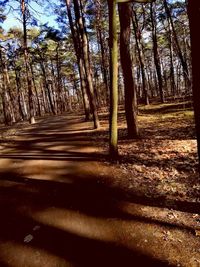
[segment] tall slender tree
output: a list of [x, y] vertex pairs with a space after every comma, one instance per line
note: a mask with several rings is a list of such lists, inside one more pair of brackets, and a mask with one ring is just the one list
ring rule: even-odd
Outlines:
[[73, 0], [74, 2], [74, 11], [76, 19], [76, 23], [78, 30], [79, 35], [80, 33], [81, 45], [81, 49], [83, 57], [85, 70], [87, 85], [89, 100], [94, 122], [94, 128], [99, 128], [100, 126], [97, 110], [96, 99], [95, 100], [93, 81], [91, 73], [91, 68], [89, 60], [90, 55], [89, 54], [89, 47], [87, 34], [82, 11], [78, 0]]
[[152, 34], [153, 48], [154, 62], [155, 64], [158, 81], [158, 83], [160, 95], [161, 102], [164, 103], [165, 99], [164, 97], [163, 82], [161, 68], [160, 58], [158, 50], [157, 30], [157, 23], [156, 19], [155, 4], [153, 3], [151, 3], [150, 6], [151, 21], [152, 27]]
[[71, 4], [72, 4], [71, 0], [66, 0], [65, 3], [66, 3], [68, 19], [69, 20], [69, 24], [72, 36], [73, 43], [75, 52], [76, 54], [78, 67], [80, 79], [81, 88], [82, 92], [83, 101], [85, 113], [85, 117], [86, 121], [90, 119], [90, 109], [88, 96], [86, 86], [86, 82], [85, 71], [84, 67], [82, 54], [81, 49], [81, 42], [79, 34], [78, 36], [77, 28], [76, 31], [73, 22], [72, 14], [71, 9]]
[[32, 76], [30, 63], [28, 50], [27, 39], [27, 23], [28, 17], [27, 19], [28, 11], [27, 4], [25, 0], [21, 0], [21, 10], [23, 26], [23, 49], [25, 66], [26, 72], [26, 76], [28, 89], [29, 103], [30, 119], [30, 123], [33, 124], [35, 123], [34, 110], [34, 98], [32, 86]]

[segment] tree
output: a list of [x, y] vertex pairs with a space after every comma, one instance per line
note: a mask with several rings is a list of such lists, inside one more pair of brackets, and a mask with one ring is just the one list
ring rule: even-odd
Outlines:
[[142, 39], [141, 29], [140, 29], [138, 24], [138, 20], [135, 8], [133, 6], [132, 19], [133, 27], [134, 31], [136, 46], [137, 49], [140, 66], [142, 79], [142, 83], [144, 100], [145, 104], [148, 105], [149, 103], [149, 99], [147, 85], [147, 81], [145, 71], [145, 63], [143, 50]]
[[108, 105], [108, 96], [109, 84], [107, 68], [106, 52], [105, 45], [106, 47], [105, 41], [106, 41], [104, 37], [105, 35], [105, 21], [103, 21], [103, 10], [101, 9], [105, 8], [105, 4], [103, 5], [104, 4], [99, 2], [101, 1], [96, 1], [96, 8], [95, 12], [96, 16], [96, 24], [97, 36], [97, 40], [100, 46], [101, 58], [101, 69], [103, 76], [104, 85], [104, 90], [106, 90], [107, 103]]
[[198, 22], [200, 22], [200, 3], [199, 1], [195, 1], [189, 0], [188, 3], [188, 13], [190, 25], [191, 42], [192, 60], [192, 70], [193, 82], [192, 87], [193, 91], [194, 107], [195, 118], [197, 137], [198, 155], [200, 160], [200, 107], [199, 103], [200, 97], [200, 89], [199, 91], [200, 85], [199, 65], [200, 59], [200, 41], [198, 33], [196, 29]]
[[160, 59], [158, 51], [157, 33], [157, 24], [156, 19], [155, 6], [152, 2], [150, 5], [151, 22], [152, 24], [152, 33], [153, 47], [154, 61], [156, 69], [157, 74], [158, 82], [159, 89], [161, 102], [164, 103], [165, 99], [164, 96], [163, 87], [163, 83], [161, 69]]
[[7, 65], [3, 55], [3, 52], [1, 46], [0, 47], [0, 68], [3, 78], [3, 83], [2, 98], [3, 110], [4, 114], [5, 124], [8, 125], [12, 124], [16, 122], [14, 108], [12, 100], [11, 90], [10, 85], [10, 81], [8, 73]]
[[[11, 91], [11, 87], [9, 75], [8, 71], [8, 67], [7, 60], [5, 54], [6, 50], [1, 44], [3, 42], [0, 42], [0, 74], [2, 75], [2, 103], [3, 107], [4, 121], [7, 126], [16, 122], [15, 110], [14, 109], [15, 105], [13, 99], [14, 101], [13, 95]], [[4, 33], [3, 29], [0, 26], [0, 40], [6, 42], [8, 36], [5, 36]], [[6, 18], [6, 17], [3, 12], [3, 9], [0, 9], [0, 23], [2, 23]]]
[[174, 25], [174, 24], [169, 7], [167, 1], [168, 0], [164, 0], [164, 5], [167, 17], [169, 21], [172, 31], [174, 39], [176, 45], [177, 53], [181, 63], [183, 70], [184, 77], [186, 82], [186, 86], [190, 87], [191, 86], [191, 82], [189, 76], [189, 72], [187, 62], [183, 55], [183, 53], [180, 46], [177, 35]]
[[116, 7], [117, 1], [115, 0], [108, 0], [109, 14], [109, 29], [110, 57], [110, 155], [113, 159], [117, 158], [118, 154], [118, 134], [117, 124], [118, 102], [118, 46], [117, 25], [117, 12]]
[[120, 29], [120, 54], [121, 62], [123, 73], [124, 80], [125, 100], [125, 111], [127, 124], [128, 136], [130, 138], [134, 138], [138, 136], [138, 131], [137, 112], [137, 107], [136, 105], [137, 101], [136, 96], [136, 92], [133, 75], [132, 70], [132, 63], [130, 49], [130, 37], [131, 31], [130, 24], [131, 26], [132, 8], [132, 4], [130, 3], [120, 3], [119, 6]]
[[71, 9], [71, 2], [70, 0], [66, 0], [65, 3], [66, 3], [68, 19], [69, 20], [69, 24], [72, 36], [73, 43], [75, 52], [77, 59], [78, 68], [80, 79], [81, 88], [82, 92], [83, 101], [85, 113], [85, 119], [87, 122], [90, 118], [90, 114], [89, 97], [87, 93], [86, 85], [86, 81], [84, 65], [81, 50], [81, 42], [79, 34], [78, 36], [77, 28], [75, 31], [75, 28], [73, 24], [73, 21]]
[[79, 4], [78, 0], [73, 0], [74, 4], [74, 11], [76, 19], [76, 23], [78, 30], [78, 34], [80, 34], [81, 46], [80, 48], [82, 52], [84, 62], [85, 72], [87, 84], [88, 93], [91, 110], [93, 115], [94, 127], [95, 128], [99, 128], [100, 126], [97, 110], [96, 102], [94, 92], [93, 82], [91, 72], [91, 68], [89, 60], [90, 55], [89, 50], [89, 48], [87, 34], [83, 16], [83, 13]]
[[30, 115], [30, 123], [33, 124], [35, 123], [34, 110], [34, 105], [32, 85], [32, 75], [29, 56], [28, 50], [27, 39], [27, 16], [28, 12], [27, 3], [26, 4], [25, 0], [21, 0], [21, 8], [23, 27], [23, 49], [25, 66], [26, 72], [26, 76], [28, 88], [29, 103]]

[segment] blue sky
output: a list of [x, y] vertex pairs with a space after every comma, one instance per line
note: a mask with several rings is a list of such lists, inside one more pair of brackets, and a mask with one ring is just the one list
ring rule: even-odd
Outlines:
[[[10, 29], [9, 28], [13, 27], [17, 27], [21, 28], [22, 26], [22, 24], [20, 20], [20, 15], [18, 11], [12, 10], [19, 8], [19, 3], [18, 3], [14, 0], [10, 0], [8, 4], [12, 7], [11, 8], [8, 6], [5, 13], [7, 15], [7, 19], [4, 22], [2, 26], [6, 31]], [[49, 23], [49, 26], [52, 26], [56, 27], [57, 23], [55, 22], [56, 16], [52, 15], [47, 16], [47, 12], [50, 13], [46, 6], [40, 6], [33, 1], [31, 3], [31, 8], [29, 8], [32, 14], [34, 14], [34, 16], [38, 22], [38, 24], [43, 23], [41, 24], [48, 23]]]
[[[35, 17], [38, 22], [38, 24], [42, 23], [42, 24], [47, 23], [50, 25], [48, 26], [56, 27], [57, 29], [57, 24], [55, 20], [56, 18], [56, 16], [52, 15], [52, 11], [50, 7], [48, 9], [45, 5], [41, 6], [40, 6], [34, 2], [34, 0], [33, 0], [31, 1], [30, 1], [32, 9], [30, 7], [31, 12], [33, 13]], [[22, 24], [19, 19], [20, 19], [20, 15], [19, 12], [18, 12], [11, 10], [8, 14], [9, 8], [8, 6], [6, 12], [7, 14], [8, 12], [7, 18], [3, 24], [2, 26], [6, 31], [10, 29], [8, 28], [15, 27], [22, 27]], [[19, 8], [19, 2], [15, 0], [10, 0], [9, 3], [9, 4], [12, 8], [13, 9]], [[48, 2], [55, 3], [60, 2], [57, 0], [51, 0]], [[167, 1], [172, 2], [177, 1], [175, 0], [169, 0]], [[34, 11], [40, 12], [38, 14], [35, 12]], [[179, 1], [183, 1], [185, 0], [181, 0]], [[196, 1], [200, 1], [200, 0], [196, 0]], [[49, 16], [46, 15], [49, 14]]]

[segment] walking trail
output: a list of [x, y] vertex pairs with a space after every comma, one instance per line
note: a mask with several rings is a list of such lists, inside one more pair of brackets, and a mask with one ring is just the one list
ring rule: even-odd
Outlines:
[[[21, 267], [44, 266], [50, 267], [81, 266], [91, 267], [102, 266], [149, 266], [200, 266], [200, 240], [197, 226], [194, 222], [198, 214], [160, 206], [159, 200], [151, 202], [145, 201], [145, 196], [138, 198], [133, 194], [131, 198], [127, 196], [125, 188], [130, 177], [128, 173], [124, 173], [117, 165], [106, 163], [105, 152], [98, 140], [90, 137], [97, 133], [92, 129], [92, 123], [87, 123], [79, 116], [71, 115], [59, 116], [42, 118], [33, 126], [22, 127], [14, 140], [8, 140], [1, 143], [0, 166], [0, 266]], [[124, 181], [124, 188], [119, 188], [115, 182], [115, 179]]]

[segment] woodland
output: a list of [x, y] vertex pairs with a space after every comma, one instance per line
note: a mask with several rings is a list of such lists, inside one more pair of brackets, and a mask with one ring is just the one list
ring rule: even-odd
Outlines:
[[200, 56], [200, 39], [198, 35], [198, 26], [200, 22], [200, 2], [192, 0], [10, 0], [0, 0], [0, 214], [0, 267], [25, 267], [45, 266], [49, 267], [148, 266], [167, 266], [200, 267], [200, 182], [199, 178], [200, 138], [200, 72], [199, 68]]

